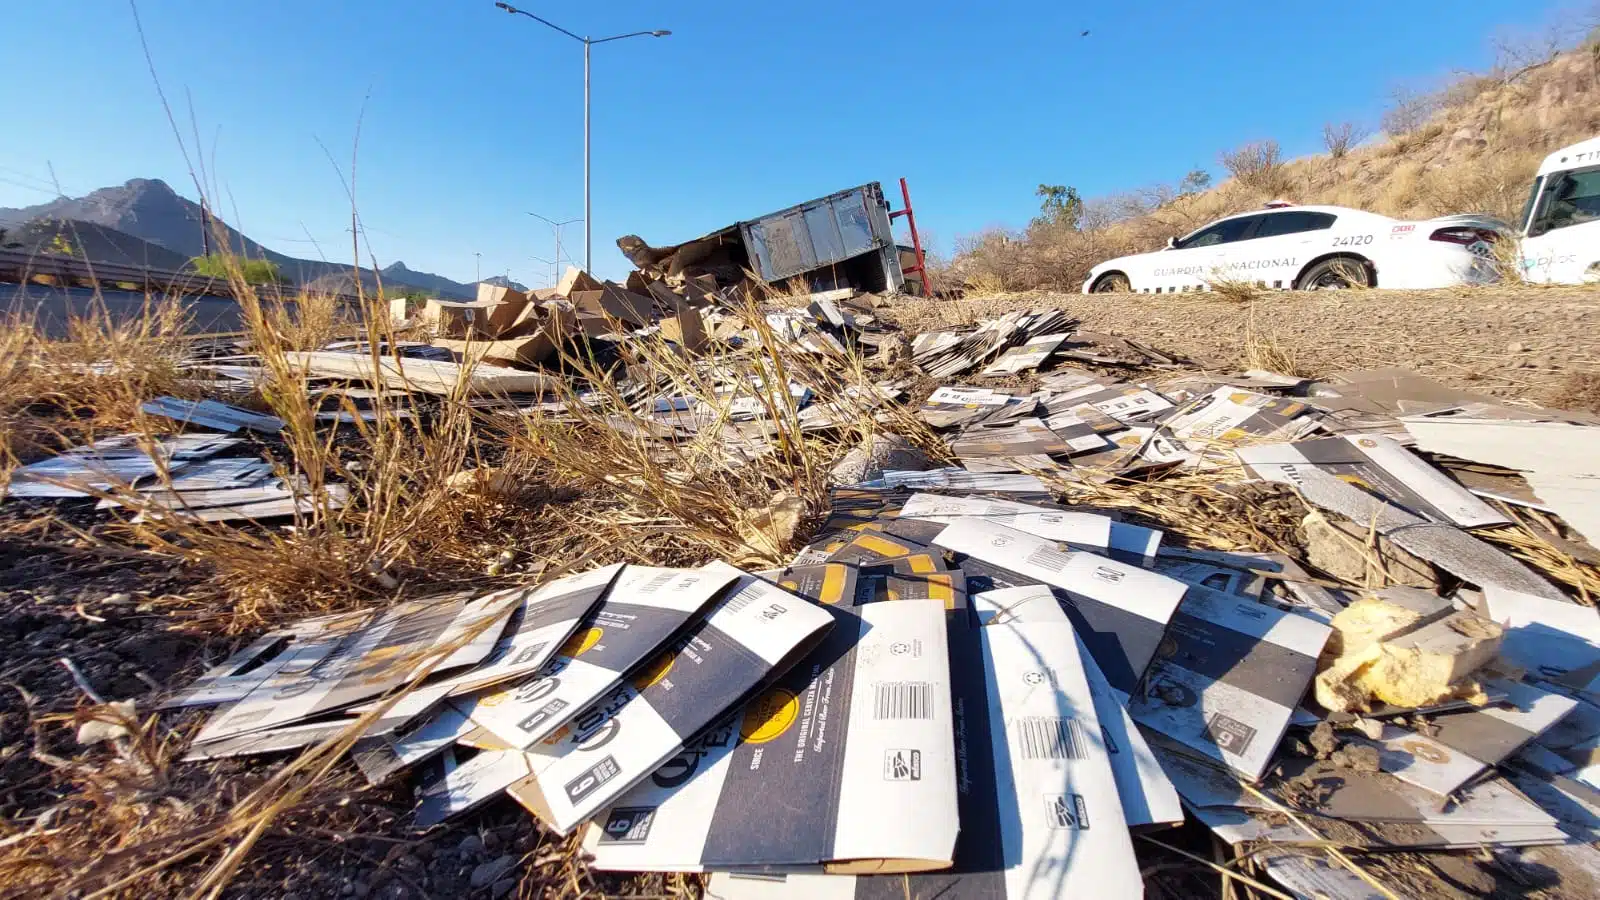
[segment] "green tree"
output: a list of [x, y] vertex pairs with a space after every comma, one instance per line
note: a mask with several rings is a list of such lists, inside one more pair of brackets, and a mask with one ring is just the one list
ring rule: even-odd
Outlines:
[[214, 278], [227, 278], [236, 271], [246, 282], [254, 284], [279, 283], [284, 281], [277, 265], [265, 259], [249, 259], [229, 254], [213, 254], [208, 256], [196, 257], [190, 260], [191, 267], [199, 274]]
[[1084, 211], [1082, 199], [1074, 187], [1063, 185], [1050, 185], [1041, 183], [1036, 190], [1036, 196], [1041, 197], [1041, 215], [1038, 220], [1047, 224], [1064, 226], [1075, 231], [1080, 227]]
[[1190, 171], [1178, 184], [1178, 196], [1188, 196], [1200, 193], [1208, 189], [1212, 182], [1212, 176], [1204, 170], [1198, 168]]

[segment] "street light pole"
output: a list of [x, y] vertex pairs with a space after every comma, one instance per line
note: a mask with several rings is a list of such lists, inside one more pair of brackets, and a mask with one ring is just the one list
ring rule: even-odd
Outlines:
[[591, 94], [590, 61], [592, 42], [585, 36], [584, 41], [584, 213], [585, 235], [585, 271], [592, 274], [592, 204], [590, 171], [591, 167]]
[[552, 226], [554, 239], [555, 253], [555, 265], [559, 266], [562, 253], [562, 242], [560, 229], [566, 225], [575, 223], [584, 220], [578, 219], [565, 220], [557, 222], [530, 210], [527, 214], [543, 221]]
[[672, 33], [668, 30], [660, 29], [622, 34], [596, 39], [580, 36], [534, 14], [502, 2], [495, 2], [496, 7], [504, 10], [509, 14], [519, 14], [533, 19], [583, 44], [584, 48], [584, 180], [585, 270], [592, 273], [592, 203], [591, 180], [591, 94], [590, 61], [592, 45], [641, 36], [664, 37]]

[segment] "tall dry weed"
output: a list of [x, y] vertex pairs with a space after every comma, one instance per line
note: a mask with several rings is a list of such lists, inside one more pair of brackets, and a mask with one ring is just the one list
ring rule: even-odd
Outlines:
[[179, 366], [191, 342], [187, 332], [190, 317], [179, 298], [147, 298], [138, 315], [114, 316], [97, 295], [86, 312], [66, 317], [63, 334], [51, 335], [34, 316], [14, 313], [0, 320], [0, 431], [5, 455], [14, 458], [59, 449], [129, 428], [142, 419], [139, 404], [161, 394], [195, 396], [195, 390], [184, 377]]

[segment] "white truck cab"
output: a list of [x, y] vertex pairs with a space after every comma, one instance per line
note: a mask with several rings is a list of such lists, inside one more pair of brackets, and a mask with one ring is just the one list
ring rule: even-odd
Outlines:
[[1517, 226], [1521, 236], [1521, 264], [1524, 277], [1529, 281], [1541, 283], [1600, 283], [1600, 136], [1560, 149], [1547, 157], [1538, 169], [1528, 200]]

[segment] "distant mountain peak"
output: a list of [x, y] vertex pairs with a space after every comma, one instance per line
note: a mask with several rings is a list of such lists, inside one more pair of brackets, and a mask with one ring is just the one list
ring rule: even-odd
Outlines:
[[123, 187], [129, 190], [140, 191], [152, 191], [158, 193], [177, 195], [175, 191], [162, 179], [133, 178], [124, 183]]
[[[169, 263], [217, 252], [231, 252], [276, 263], [285, 277], [304, 284], [329, 275], [349, 280], [352, 273], [350, 265], [300, 259], [264, 247], [226, 224], [214, 211], [210, 219], [214, 229], [205, 229], [201, 206], [177, 192], [165, 181], [154, 178], [132, 178], [120, 185], [105, 186], [78, 198], [61, 197], [44, 204], [17, 209], [0, 209], [0, 226], [12, 228], [38, 222], [38, 233], [46, 240], [58, 233], [63, 220], [107, 229], [105, 241], [97, 241], [92, 249], [112, 255], [107, 261], [138, 261], [160, 257]], [[439, 296], [454, 299], [471, 299], [477, 290], [473, 286], [428, 273], [414, 271], [397, 261], [379, 273], [390, 283], [419, 288]], [[363, 282], [373, 279], [371, 270], [361, 269]], [[135, 247], [135, 241], [153, 245], [154, 250]]]

